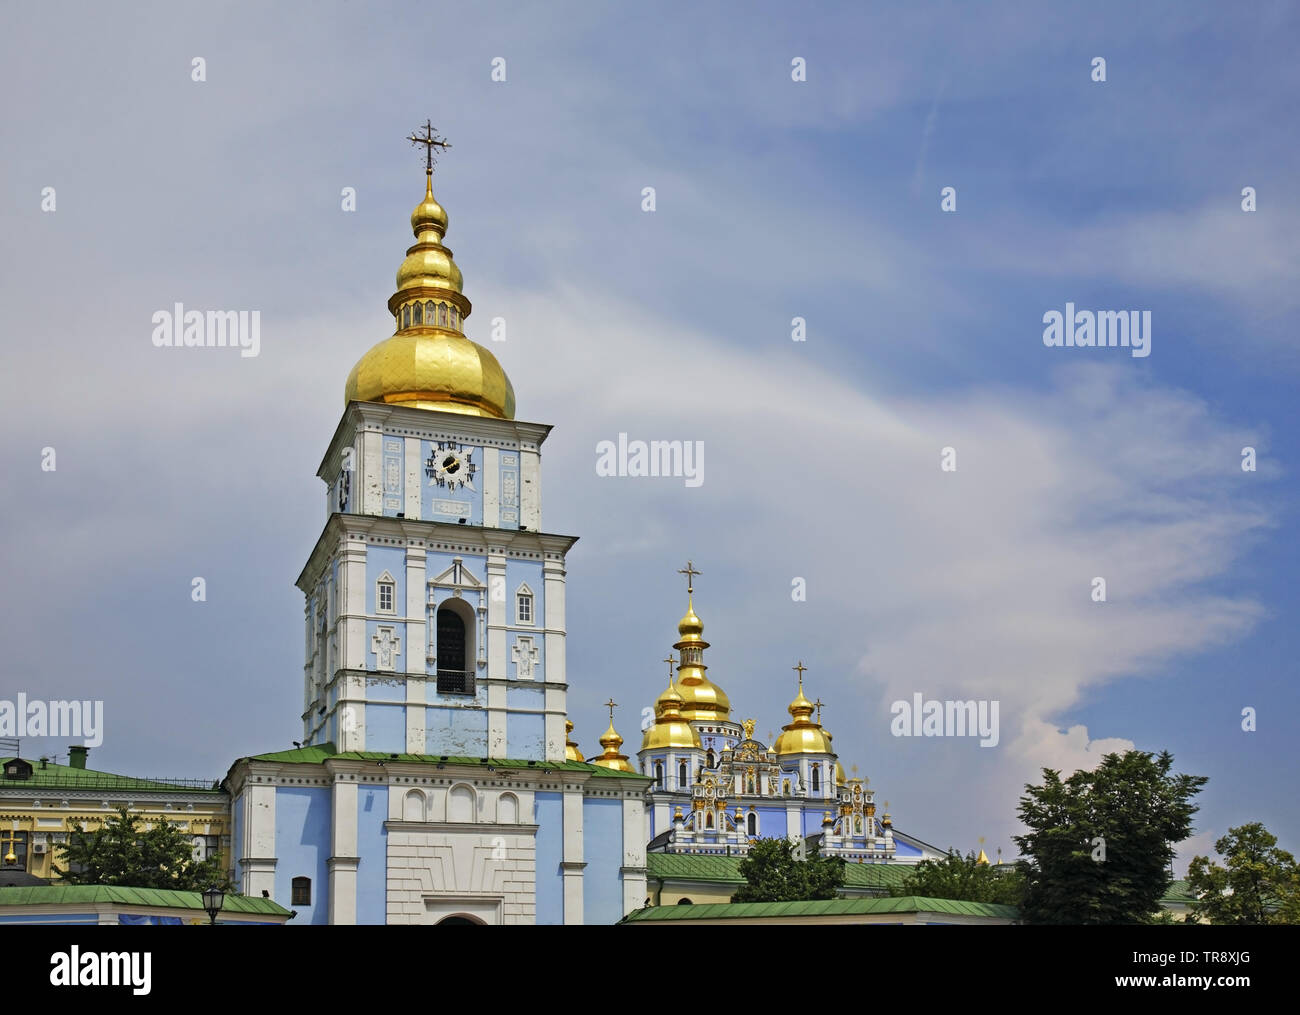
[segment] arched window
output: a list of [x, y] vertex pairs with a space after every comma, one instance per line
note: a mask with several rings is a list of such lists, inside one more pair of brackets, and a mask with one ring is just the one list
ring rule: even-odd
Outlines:
[[811, 785], [813, 792], [818, 792], [820, 789], [820, 764], [818, 763], [812, 766], [811, 777]]
[[707, 753], [707, 763], [706, 767], [712, 770], [715, 766], [715, 756], [714, 751], [710, 748]]
[[687, 764], [684, 760], [679, 763], [679, 770], [678, 774], [679, 778], [679, 788], [686, 788], [688, 784], [688, 777]]
[[403, 803], [403, 821], [425, 821], [425, 796], [420, 790], [412, 789], [406, 793]]
[[448, 309], [446, 304], [438, 304], [438, 321], [439, 325], [446, 326], [448, 322]]
[[457, 307], [453, 305], [451, 309], [451, 323], [453, 328], [459, 328], [460, 319], [459, 316], [459, 311]]
[[684, 898], [678, 900], [677, 905], [693, 905], [692, 899]]
[[428, 324], [433, 324], [434, 320], [434, 302], [430, 300], [424, 304], [425, 318]]
[[711, 829], [714, 827], [713, 815], [712, 811], [706, 812], [706, 828]]
[[749, 836], [754, 837], [757, 835], [757, 815], [752, 811], [747, 815], [747, 831]]
[[422, 305], [417, 301], [413, 306], [412, 323], [415, 325], [419, 325], [423, 323], [423, 310]]
[[468, 651], [466, 622], [449, 603], [444, 603], [437, 609], [436, 634], [437, 664], [437, 688], [439, 693], [474, 693], [473, 677], [467, 666]]
[[658, 789], [663, 789], [663, 767], [662, 762], [656, 761], [654, 764], [656, 785]]
[[410, 327], [411, 323], [411, 308], [409, 304], [403, 307], [402, 314], [403, 328]]
[[306, 877], [293, 877], [291, 884], [291, 905], [311, 905], [311, 879]]
[[518, 822], [518, 799], [514, 794], [504, 793], [499, 798], [498, 805], [497, 822], [501, 824], [514, 824]]

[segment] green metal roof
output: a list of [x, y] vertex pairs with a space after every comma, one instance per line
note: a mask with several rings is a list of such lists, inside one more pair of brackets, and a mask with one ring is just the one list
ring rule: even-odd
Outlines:
[[[201, 893], [175, 890], [98, 885], [50, 885], [46, 886], [0, 888], [0, 906], [47, 905], [88, 905], [100, 903], [111, 903], [159, 908], [178, 908], [204, 911]], [[290, 916], [290, 911], [271, 900], [226, 893], [221, 914], [235, 913]]]
[[[741, 857], [721, 855], [648, 853], [646, 857], [648, 875], [653, 878], [738, 884], [746, 883], [739, 871]], [[845, 888], [887, 890], [903, 881], [913, 869], [913, 865], [898, 863], [867, 863], [845, 862]]]
[[[221, 793], [214, 781], [198, 779], [143, 779], [62, 765], [47, 761], [43, 768], [40, 760], [24, 758], [22, 760], [32, 765], [32, 772], [29, 778], [10, 778], [0, 775], [0, 788], [20, 789], [25, 788], [49, 789], [130, 790], [160, 792]], [[0, 758], [0, 770], [13, 758]]]
[[328, 760], [379, 761], [430, 764], [444, 764], [480, 767], [490, 765], [497, 768], [530, 769], [589, 773], [594, 775], [649, 780], [651, 777], [635, 773], [622, 772], [582, 762], [567, 761], [561, 762], [457, 756], [448, 756], [370, 751], [337, 752], [332, 743], [250, 756], [247, 760], [297, 764], [320, 764]]
[[1192, 893], [1188, 880], [1175, 880], [1160, 901], [1164, 903], [1184, 903], [1188, 904], [1197, 901], [1197, 897]]
[[635, 911], [624, 918], [622, 923], [683, 920], [716, 919], [802, 917], [822, 915], [861, 915], [935, 913], [958, 916], [973, 916], [1017, 920], [1020, 915], [1016, 907], [983, 903], [909, 896], [893, 898], [839, 898], [827, 900], [763, 903], [723, 903], [650, 907]]

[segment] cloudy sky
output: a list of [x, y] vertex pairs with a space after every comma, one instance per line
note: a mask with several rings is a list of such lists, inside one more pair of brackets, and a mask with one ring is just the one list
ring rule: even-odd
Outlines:
[[[0, 697], [102, 698], [107, 730], [91, 766], [136, 775], [221, 776], [235, 756], [286, 747], [301, 735], [302, 601], [293, 583], [325, 520], [317, 466], [338, 421], [349, 367], [392, 329], [385, 305], [424, 183], [420, 157], [402, 138], [428, 117], [453, 144], [434, 180], [474, 312], [467, 331], [486, 344], [491, 318], [507, 320], [507, 340], [492, 346], [515, 383], [519, 418], [556, 425], [543, 454], [545, 529], [580, 536], [568, 573], [570, 715], [591, 754], [612, 694], [632, 749], [639, 710], [656, 696], [685, 597], [678, 567], [695, 560], [710, 673], [762, 734], [782, 726], [800, 658], [846, 768], [856, 763], [905, 830], [937, 845], [1013, 852], [1018, 794], [1042, 769], [1090, 766], [1111, 749], [1172, 750], [1178, 770], [1210, 776], [1180, 867], [1233, 825], [1256, 819], [1300, 849], [1295, 783], [1300, 708], [1295, 473], [1300, 150], [1295, 135], [1297, 13], [1289, 5], [1112, 4], [1045, 10], [1038, 5], [730, 5], [162, 4], [109, 8], [51, 2], [0, 11], [0, 155], [4, 580], [0, 590]], [[151, 315], [174, 304], [262, 311], [261, 356], [153, 347]], [[1001, 743], [891, 736], [890, 704], [913, 696], [1000, 702]], [[705, 442], [705, 480], [597, 477], [595, 445], [618, 436]], [[1043, 346], [1044, 313], [1087, 309], [1151, 311], [1152, 352]], [[191, 602], [192, 577], [206, 578], [207, 602]], [[340, 210], [342, 188], [356, 188], [356, 212]], [[41, 471], [42, 448], [56, 448], [57, 471]], [[957, 471], [940, 470], [942, 448], [956, 449]], [[792, 318], [807, 320], [806, 342], [791, 341]], [[1241, 470], [1244, 446], [1257, 449], [1257, 471]], [[1242, 188], [1255, 187], [1257, 212], [1242, 211]], [[1107, 602], [1092, 601], [1093, 577], [1106, 578]], [[67, 747], [29, 740], [24, 754]]]

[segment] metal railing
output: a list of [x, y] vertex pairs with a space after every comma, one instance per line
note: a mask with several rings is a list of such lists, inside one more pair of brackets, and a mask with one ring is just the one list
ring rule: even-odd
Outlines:
[[460, 671], [437, 669], [437, 693], [462, 694], [475, 694], [475, 679], [473, 671]]

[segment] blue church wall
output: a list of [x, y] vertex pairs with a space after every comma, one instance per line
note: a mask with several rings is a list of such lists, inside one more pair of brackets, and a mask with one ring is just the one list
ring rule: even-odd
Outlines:
[[[543, 566], [540, 562], [512, 560], [507, 562], [507, 624], [518, 629], [522, 633], [527, 634], [531, 628], [543, 628], [545, 612]], [[516, 625], [516, 595], [520, 590], [520, 585], [526, 583], [534, 598], [534, 619], [532, 625]]]
[[783, 838], [787, 835], [786, 815], [784, 809], [757, 807], [754, 812], [758, 815], [758, 836], [764, 838]]
[[406, 678], [401, 676], [389, 677], [372, 677], [367, 677], [365, 695], [367, 701], [401, 702], [406, 701]]
[[584, 799], [583, 806], [584, 858], [587, 864], [584, 874], [584, 922], [609, 925], [616, 923], [622, 918], [622, 879], [620, 873], [623, 850], [622, 805], [620, 800]]
[[395, 584], [394, 611], [393, 616], [405, 617], [406, 595], [406, 582], [405, 549], [401, 547], [369, 546], [366, 553], [366, 579], [367, 585], [365, 599], [367, 613], [379, 614], [376, 583], [385, 570], [393, 577]]
[[545, 716], [507, 712], [507, 757], [514, 759], [532, 759], [545, 760]]
[[[403, 673], [407, 668], [406, 654], [410, 651], [406, 634], [406, 625], [403, 621], [394, 619], [390, 621], [367, 620], [365, 633], [366, 665], [367, 670], [378, 670], [378, 655], [374, 639], [378, 636], [379, 626], [393, 628], [395, 637], [399, 639], [398, 650], [393, 657], [394, 671]], [[421, 648], [416, 646], [417, 655], [423, 655]]]
[[534, 795], [534, 820], [538, 825], [535, 848], [536, 870], [536, 923], [541, 924], [563, 924], [563, 878], [560, 866], [563, 858], [563, 810], [562, 793], [539, 792]]
[[923, 854], [921, 850], [896, 838], [894, 839], [895, 845], [896, 856], [919, 856]]
[[543, 710], [545, 702], [545, 689], [539, 686], [524, 686], [507, 686], [507, 708], [513, 710]]
[[421, 519], [454, 523], [464, 516], [468, 525], [482, 525], [482, 483], [483, 448], [473, 445], [470, 460], [480, 469], [474, 478], [474, 488], [460, 487], [453, 491], [430, 482], [428, 467], [434, 452], [434, 442], [421, 440]]
[[486, 756], [487, 744], [487, 713], [477, 709], [428, 707], [426, 711], [426, 753], [436, 755], [480, 757]]
[[358, 795], [357, 834], [357, 849], [360, 860], [357, 873], [356, 916], [358, 924], [386, 924], [387, 877], [387, 832], [384, 826], [388, 813], [388, 787], [360, 788]]
[[[528, 630], [522, 630], [507, 632], [507, 654], [508, 666], [507, 675], [509, 679], [543, 680], [546, 678], [544, 637], [540, 632], [532, 633]], [[532, 648], [537, 652], [533, 663], [532, 677], [527, 678], [520, 677], [515, 650], [519, 636], [532, 638]]]
[[399, 752], [406, 752], [406, 707], [402, 705], [369, 704], [365, 705], [365, 749], [371, 751]]
[[[326, 924], [328, 919], [328, 880], [326, 860], [330, 852], [330, 790], [325, 788], [280, 788], [276, 790], [276, 863], [274, 900], [299, 912], [294, 923], [311, 924]], [[306, 906], [290, 906], [292, 877], [307, 876], [312, 880], [311, 904]]]

